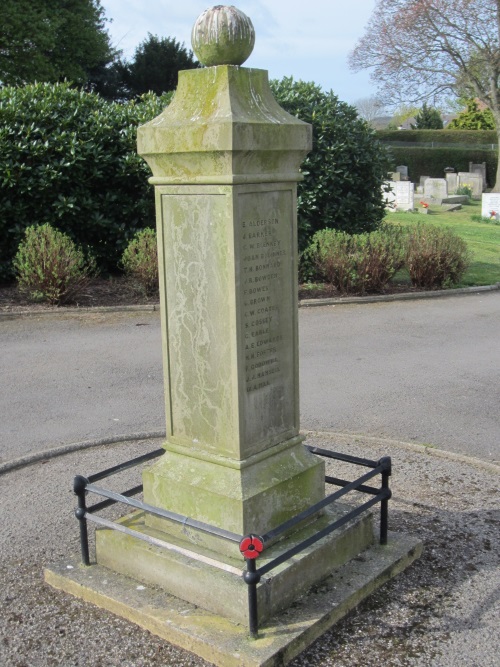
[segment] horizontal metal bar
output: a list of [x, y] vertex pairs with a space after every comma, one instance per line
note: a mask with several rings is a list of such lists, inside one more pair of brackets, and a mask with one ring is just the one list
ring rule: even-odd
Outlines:
[[[325, 476], [325, 482], [334, 485], [343, 487], [347, 486], [350, 482], [346, 480], [341, 479], [328, 476]], [[356, 489], [357, 491], [374, 495], [379, 494], [380, 488], [371, 487], [371, 486], [362, 485]]]
[[158, 457], [165, 453], [165, 449], [161, 448], [144, 455], [137, 457], [126, 462], [110, 468], [98, 473], [88, 476], [89, 483], [92, 483], [136, 466], [142, 463]]
[[280, 565], [334, 531], [347, 523], [352, 519], [359, 515], [377, 503], [386, 498], [386, 493], [383, 491], [376, 496], [372, 498], [348, 513], [340, 519], [334, 522], [325, 528], [299, 544], [285, 552], [270, 562], [257, 569], [258, 574], [263, 575]]
[[381, 472], [383, 467], [379, 465], [378, 467], [354, 481], [349, 483], [341, 489], [328, 496], [314, 505], [305, 510], [289, 520], [281, 524], [274, 529], [262, 536], [264, 543], [279, 536], [295, 526], [299, 523], [309, 518], [325, 507], [331, 504], [336, 500], [342, 497], [351, 491], [355, 490]]
[[149, 513], [195, 529], [210, 534], [217, 536], [230, 541], [239, 543], [243, 536], [225, 530], [199, 521], [194, 520], [186, 516], [155, 507], [146, 503], [130, 498], [128, 498], [123, 495], [90, 484], [86, 486], [87, 491], [95, 493], [104, 497], [113, 499], [124, 504]]
[[378, 466], [378, 462], [372, 460], [356, 457], [349, 455], [338, 453], [312, 446], [306, 445], [306, 448], [311, 452], [317, 455], [359, 465], [366, 467], [374, 468]]
[[156, 546], [181, 554], [191, 559], [202, 562], [216, 568], [242, 577], [244, 570], [236, 568], [230, 565], [178, 546], [148, 535], [135, 531], [124, 526], [91, 514], [86, 513], [85, 518], [97, 524], [137, 538]]
[[[114, 499], [107, 499], [107, 500], [97, 503], [87, 508], [87, 512], [97, 512], [110, 506], [117, 503], [118, 501]], [[121, 495], [128, 497], [130, 497], [142, 492], [143, 488], [142, 484], [131, 489], [124, 491]]]

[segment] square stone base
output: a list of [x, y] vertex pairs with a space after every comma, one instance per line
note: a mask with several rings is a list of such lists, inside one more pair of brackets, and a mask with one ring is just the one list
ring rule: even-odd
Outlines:
[[133, 622], [166, 640], [198, 655], [220, 667], [278, 667], [286, 664], [311, 644], [369, 595], [412, 563], [421, 554], [422, 546], [418, 540], [402, 535], [390, 534], [388, 546], [373, 545], [360, 556], [333, 571], [330, 576], [259, 630], [259, 638], [254, 640], [250, 638], [246, 627], [182, 601], [155, 587], [138, 586], [137, 581], [115, 573], [99, 565], [86, 567], [69, 560], [45, 570], [45, 579], [52, 586], [83, 599]]
[[[96, 534], [96, 558], [98, 564], [143, 583], [161, 588], [179, 598], [244, 625], [248, 625], [248, 587], [241, 577], [246, 567], [243, 557], [239, 553], [237, 558], [230, 557], [223, 551], [216, 553], [194, 543], [187, 534], [185, 541], [176, 536], [159, 531], [146, 524], [144, 513], [137, 511], [116, 522], [129, 529], [172, 544], [177, 547], [221, 562], [221, 569], [181, 553], [148, 543], [137, 537], [110, 529], [97, 529]], [[272, 570], [263, 577], [257, 589], [259, 624], [290, 605], [301, 595], [328, 576], [333, 570], [359, 555], [373, 543], [372, 513], [365, 512]], [[347, 513], [350, 508], [340, 504], [331, 506], [316, 520], [266, 549], [258, 559], [257, 567], [261, 567], [315, 534]]]

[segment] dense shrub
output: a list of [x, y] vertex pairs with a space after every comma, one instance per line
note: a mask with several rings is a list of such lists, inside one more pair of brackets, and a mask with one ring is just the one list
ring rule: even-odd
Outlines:
[[310, 245], [304, 254], [315, 270], [314, 278], [328, 282], [341, 293], [362, 293], [383, 291], [393, 276], [403, 267], [407, 268], [412, 284], [416, 287], [430, 289], [448, 287], [460, 281], [471, 261], [471, 255], [465, 242], [451, 230], [426, 224], [417, 224], [405, 228], [389, 225], [385, 225], [375, 232], [357, 235], [352, 235], [336, 230], [321, 230], [315, 234]]
[[31, 226], [25, 230], [24, 239], [20, 244], [13, 263], [17, 276], [19, 289], [27, 294], [31, 301], [44, 301], [53, 304], [57, 304], [74, 299], [88, 284], [94, 270], [94, 264], [92, 259], [86, 260], [84, 254], [67, 235], [53, 228], [48, 223], [40, 226]]
[[158, 293], [159, 285], [157, 244], [155, 230], [147, 228], [136, 233], [136, 234], [123, 253], [121, 260], [121, 264], [126, 274], [134, 280], [144, 292], [148, 296]]
[[386, 153], [377, 140], [375, 132], [358, 116], [355, 108], [341, 101], [331, 92], [324, 92], [318, 85], [286, 78], [279, 81], [271, 81], [271, 87], [278, 102], [286, 111], [313, 125], [313, 149], [302, 164], [303, 181], [298, 186], [298, 198], [299, 250], [305, 250], [315, 232], [324, 228], [333, 228], [352, 233], [368, 232], [377, 228], [386, 214], [381, 189], [387, 170]]
[[76, 90], [65, 84], [35, 84], [19, 88], [5, 87], [0, 89], [0, 252], [0, 281], [12, 277], [12, 259], [27, 226], [48, 221], [84, 248], [91, 248], [102, 271], [115, 270], [124, 249], [137, 230], [154, 224], [154, 205], [153, 188], [147, 183], [150, 172], [145, 162], [136, 155], [136, 127], [159, 114], [167, 101], [152, 95], [146, 96], [136, 103], [121, 104], [107, 102], [97, 95]]
[[471, 255], [464, 240], [459, 237], [451, 230], [426, 224], [418, 224], [409, 228], [406, 245], [406, 264], [412, 284], [417, 287], [429, 289], [447, 287], [459, 282], [470, 264]]
[[385, 226], [377, 231], [353, 236], [337, 230], [321, 230], [315, 234], [306, 254], [316, 268], [318, 278], [325, 280], [341, 292], [378, 292], [383, 290], [394, 275], [403, 266], [405, 253], [404, 232], [400, 227]]
[[402, 228], [394, 226], [383, 226], [385, 227], [369, 234], [360, 235], [357, 239], [358, 254], [357, 267], [358, 286], [361, 292], [377, 292], [383, 290], [391, 279], [404, 265], [405, 253], [405, 233]]

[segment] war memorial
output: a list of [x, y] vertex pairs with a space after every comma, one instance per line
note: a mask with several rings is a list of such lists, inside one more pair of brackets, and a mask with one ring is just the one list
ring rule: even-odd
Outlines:
[[[279, 666], [293, 658], [374, 590], [408, 566], [421, 552], [419, 540], [388, 531], [391, 460], [370, 461], [306, 447], [299, 425], [296, 194], [301, 162], [312, 146], [312, 128], [278, 106], [269, 89], [267, 71], [241, 67], [252, 51], [255, 37], [251, 20], [234, 7], [215, 6], [202, 14], [193, 27], [192, 46], [203, 68], [181, 72], [175, 98], [160, 116], [138, 129], [138, 151], [151, 167], [156, 199], [167, 436], [163, 447], [136, 460], [75, 480], [83, 564], [48, 567], [45, 578], [51, 585], [111, 611], [218, 665]], [[106, 489], [100, 482], [118, 470], [145, 463], [141, 485], [120, 494]], [[341, 480], [325, 474], [325, 460], [351, 461], [360, 471], [355, 481]], [[114, 503], [122, 504], [123, 514], [116, 522], [99, 517], [97, 511]], [[89, 551], [88, 523], [96, 523], [95, 555]], [[350, 495], [362, 497], [352, 504]]]

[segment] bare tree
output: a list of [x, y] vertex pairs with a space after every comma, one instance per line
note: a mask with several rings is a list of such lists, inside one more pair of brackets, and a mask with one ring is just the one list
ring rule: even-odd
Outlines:
[[[350, 65], [355, 70], [373, 68], [372, 77], [379, 85], [382, 99], [387, 103], [396, 103], [401, 100], [415, 102], [428, 100], [435, 105], [449, 94], [478, 98], [492, 111], [500, 141], [500, 0], [378, 0], [365, 33], [350, 56]], [[500, 162], [493, 191], [500, 191]]]
[[356, 101], [354, 105], [358, 112], [359, 116], [369, 123], [372, 121], [384, 111], [384, 104], [375, 96], [371, 96], [362, 98]]

